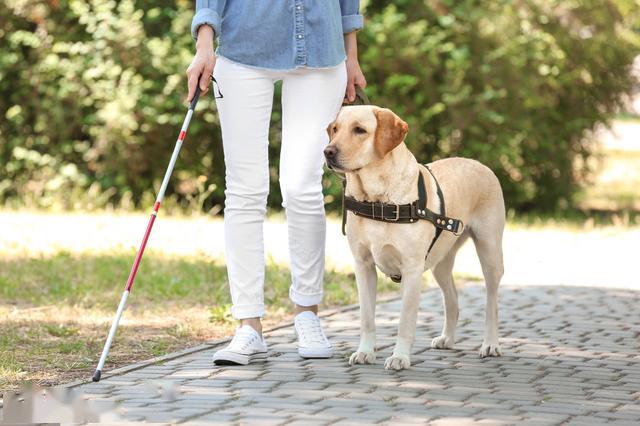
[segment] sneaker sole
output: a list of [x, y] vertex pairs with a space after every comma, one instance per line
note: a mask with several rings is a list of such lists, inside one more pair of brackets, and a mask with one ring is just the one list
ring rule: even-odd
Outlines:
[[331, 358], [333, 355], [333, 348], [298, 348], [298, 352], [301, 357], [306, 358]]
[[268, 352], [261, 352], [250, 355], [245, 355], [236, 353], [228, 352], [214, 354], [213, 361], [215, 365], [247, 365], [253, 362], [263, 362], [267, 360], [268, 356]]

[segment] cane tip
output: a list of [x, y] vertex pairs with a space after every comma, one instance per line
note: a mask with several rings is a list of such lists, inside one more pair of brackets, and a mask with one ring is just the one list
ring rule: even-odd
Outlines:
[[93, 382], [99, 382], [101, 377], [101, 372], [100, 370], [96, 370], [92, 378]]

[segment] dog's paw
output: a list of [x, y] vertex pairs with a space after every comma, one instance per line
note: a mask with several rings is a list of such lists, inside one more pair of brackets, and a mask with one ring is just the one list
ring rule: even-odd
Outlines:
[[502, 355], [502, 351], [500, 346], [497, 342], [491, 343], [483, 342], [483, 343], [479, 351], [480, 358], [491, 357], [498, 357]]
[[442, 335], [438, 337], [433, 339], [431, 343], [431, 348], [438, 349], [452, 349], [454, 344], [455, 339], [444, 335]]
[[372, 352], [364, 352], [358, 351], [353, 353], [350, 357], [349, 361], [349, 365], [360, 364], [374, 364], [376, 357], [375, 352], [371, 351]]
[[387, 358], [385, 362], [385, 370], [399, 370], [406, 369], [410, 368], [410, 357], [406, 355], [398, 354], [394, 353], [391, 357]]

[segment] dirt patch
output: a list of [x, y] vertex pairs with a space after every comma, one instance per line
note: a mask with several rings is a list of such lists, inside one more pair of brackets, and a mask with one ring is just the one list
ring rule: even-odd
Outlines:
[[[54, 385], [92, 376], [97, 363], [114, 313], [76, 307], [43, 306], [36, 307], [0, 305], [0, 391], [12, 390], [29, 381], [42, 385]], [[233, 322], [212, 320], [211, 310], [200, 307], [167, 309], [161, 312], [145, 311], [127, 311], [122, 319], [105, 368], [109, 370], [231, 335], [235, 326]], [[287, 319], [287, 314], [282, 311], [270, 314], [264, 323], [265, 327], [272, 327]]]

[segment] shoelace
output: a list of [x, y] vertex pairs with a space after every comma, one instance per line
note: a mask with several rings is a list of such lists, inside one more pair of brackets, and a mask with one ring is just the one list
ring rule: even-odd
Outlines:
[[319, 320], [315, 318], [306, 318], [302, 319], [298, 319], [301, 337], [304, 341], [320, 343], [325, 343], [326, 338], [324, 336]]
[[256, 339], [256, 335], [247, 330], [241, 329], [236, 332], [236, 333], [232, 341], [230, 346], [235, 348], [235, 347], [239, 346], [242, 351], [246, 350], [249, 345]]

